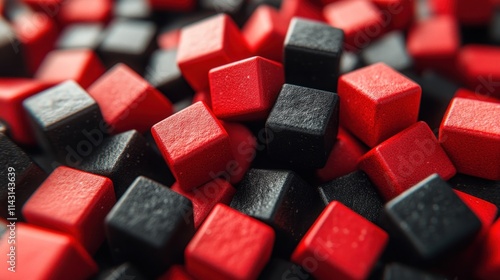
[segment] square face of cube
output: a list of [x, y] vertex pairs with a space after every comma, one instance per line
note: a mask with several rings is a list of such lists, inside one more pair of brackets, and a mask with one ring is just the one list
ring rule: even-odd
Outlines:
[[210, 89], [213, 112], [218, 118], [230, 120], [252, 120], [265, 119], [269, 113], [279, 93], [284, 81], [284, 75], [282, 65], [273, 61], [260, 57], [254, 57], [212, 69], [209, 74], [210, 82]]
[[156, 30], [154, 24], [143, 21], [125, 20], [116, 20], [110, 24], [106, 32], [106, 36], [101, 45], [100, 48], [102, 52], [129, 54], [138, 55], [143, 53], [148, 49], [151, 42], [154, 38]]
[[414, 252], [419, 260], [426, 261], [433, 261], [461, 245], [461, 243], [466, 242], [476, 234], [482, 225], [477, 217], [455, 193], [451, 187], [435, 173], [386, 204], [382, 217], [382, 224], [395, 230], [389, 234], [398, 235]]
[[198, 102], [160, 122], [153, 126], [152, 131], [154, 139], [181, 187], [186, 190], [190, 190], [217, 177], [217, 173], [225, 169], [227, 162], [232, 159], [229, 137], [226, 131], [210, 110], [206, 106], [203, 102]]
[[339, 202], [335, 201], [327, 206], [297, 247], [292, 256], [294, 262], [307, 268], [309, 258], [316, 258], [320, 257], [323, 261], [318, 266], [316, 270], [311, 272], [314, 276], [326, 279], [327, 275], [334, 278], [343, 279], [365, 279], [370, 272], [373, 266], [383, 251], [388, 241], [388, 234], [381, 229]]
[[302, 19], [294, 19], [291, 23], [285, 40], [284, 49], [286, 79], [287, 83], [329, 91], [337, 92], [337, 81], [340, 70], [340, 60], [342, 53], [344, 34], [342, 30], [327, 25], [319, 22]]
[[420, 104], [421, 90], [420, 86], [386, 65], [382, 63], [378, 63], [341, 76], [339, 80], [339, 88], [338, 92], [341, 100], [341, 123], [366, 144], [371, 147], [376, 145], [409, 126], [417, 121]]
[[500, 128], [498, 125], [500, 118], [500, 104], [488, 102], [454, 97], [440, 127], [440, 142], [456, 166], [458, 171], [470, 175], [492, 180], [500, 180]]
[[266, 122], [266, 129], [269, 152], [272, 156], [283, 161], [287, 161], [293, 165], [301, 165], [319, 168], [325, 164], [337, 135], [338, 129], [338, 119], [339, 97], [334, 93], [303, 87], [293, 85], [285, 84]]

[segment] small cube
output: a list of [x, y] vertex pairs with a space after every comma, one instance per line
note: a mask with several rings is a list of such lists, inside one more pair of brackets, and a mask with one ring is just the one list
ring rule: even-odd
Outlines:
[[344, 38], [344, 33], [341, 29], [335, 28], [323, 23], [299, 18], [294, 18], [289, 26], [284, 45], [284, 62], [286, 82], [290, 84], [313, 88], [326, 91], [337, 92], [337, 83], [340, 73], [340, 61], [342, 54]]
[[276, 62], [260, 57], [254, 57], [243, 60], [212, 69], [209, 73], [211, 101], [214, 114], [220, 119], [236, 121], [248, 121], [265, 120], [268, 116], [279, 94], [281, 88], [284, 82], [284, 73], [282, 65]]
[[265, 124], [268, 152], [271, 157], [278, 161], [283, 162], [292, 166], [308, 168], [320, 168], [324, 166], [335, 142], [338, 130], [339, 116], [339, 98], [337, 94], [330, 92], [288, 84], [285, 84], [281, 90], [280, 94]]
[[380, 256], [384, 250], [388, 241], [388, 237], [387, 233], [350, 209], [339, 202], [335, 201], [327, 206], [301, 241], [291, 256], [293, 262], [302, 266], [316, 278], [320, 280], [335, 279], [343, 280], [366, 279]]
[[441, 260], [448, 255], [463, 247], [467, 242], [471, 241], [481, 227], [481, 222], [463, 201], [457, 196], [449, 185], [436, 174], [433, 174], [392, 200], [386, 204], [382, 213], [381, 223], [404, 255], [417, 262], [430, 263]]
[[340, 76], [339, 83], [338, 93], [340, 97], [340, 105], [341, 109], [340, 116], [342, 125], [370, 147], [373, 147], [416, 122], [418, 117], [421, 94], [421, 89], [419, 85], [404, 76], [383, 63], [378, 63]]
[[185, 251], [185, 259], [187, 272], [196, 278], [209, 280], [224, 279], [230, 280], [247, 279], [256, 279], [270, 258], [275, 238], [274, 232], [272, 228], [259, 221], [245, 215], [225, 205], [217, 204], [203, 224], [189, 243]]
[[198, 102], [190, 106], [153, 126], [151, 131], [156, 143], [182, 189], [188, 191], [200, 186], [205, 183], [218, 177], [218, 173], [226, 170], [228, 162], [232, 160], [230, 141], [227, 133], [220, 122], [207, 107], [203, 102]]
[[113, 184], [110, 179], [101, 176], [95, 175], [74, 169], [62, 166], [53, 171], [50, 175], [30, 198], [22, 209], [23, 215], [29, 223], [67, 233], [72, 236], [77, 240], [86, 248], [89, 253], [93, 254], [103, 242], [105, 237], [103, 223], [105, 217], [111, 209], [116, 201], [113, 188]]
[[[82, 88], [75, 81], [67, 81], [30, 97], [24, 100], [23, 105], [27, 112], [38, 142], [43, 147], [45, 151], [54, 155], [60, 160], [65, 160], [70, 150], [75, 149], [79, 149], [83, 142], [86, 141], [86, 133], [100, 127], [104, 122], [97, 102]], [[85, 149], [84, 153], [91, 152]]]
[[56, 14], [59, 22], [64, 25], [75, 23], [96, 22], [101, 23], [105, 23], [110, 19], [113, 5], [113, 0], [65, 0], [58, 10]]
[[70, 25], [63, 29], [61, 34], [58, 39], [56, 46], [59, 49], [87, 49], [91, 50], [96, 51], [102, 39], [103, 29], [102, 24], [96, 23], [82, 23], [80, 24], [74, 24]]
[[462, 98], [454, 98], [451, 103], [441, 125], [439, 133], [439, 139], [441, 144], [456, 167], [458, 172], [474, 176], [492, 180], [500, 180], [500, 126], [497, 124], [500, 119], [500, 104], [496, 103]]
[[185, 248], [194, 233], [193, 213], [192, 204], [188, 199], [153, 180], [141, 176], [136, 179], [107, 216], [105, 221], [106, 235], [114, 257], [119, 261], [132, 261], [153, 275], [161, 273], [173, 263], [181, 260]]
[[177, 56], [177, 62], [185, 78], [195, 91], [201, 91], [209, 88], [208, 72], [213, 68], [236, 61], [249, 57], [250, 53], [246, 42], [237, 26], [229, 16], [224, 14], [220, 14], [192, 24], [182, 28], [181, 33]]
[[422, 122], [418, 122], [405, 130], [397, 134], [374, 148], [366, 154], [360, 159], [359, 168], [368, 174], [373, 183], [377, 186], [379, 192], [385, 200], [390, 200], [434, 173], [438, 173], [443, 179], [448, 180], [456, 174], [456, 169], [426, 123]]
[[142, 133], [150, 130], [151, 126], [172, 114], [173, 110], [171, 102], [150, 84], [126, 65], [122, 64], [118, 64], [107, 72], [91, 85], [88, 90], [90, 94], [100, 106], [105, 122], [110, 125], [113, 133], [118, 133], [133, 129], [137, 130]]
[[369, 65], [382, 62], [394, 69], [398, 71], [405, 71], [410, 70], [413, 66], [413, 60], [409, 53], [408, 53], [404, 34], [400, 31], [394, 31], [386, 34], [372, 43], [368, 47], [364, 48], [361, 54], [363, 61], [366, 65]]

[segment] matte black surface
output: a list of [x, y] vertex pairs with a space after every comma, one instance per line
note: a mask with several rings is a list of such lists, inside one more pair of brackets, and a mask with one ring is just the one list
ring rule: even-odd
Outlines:
[[309, 169], [321, 168], [325, 165], [337, 136], [338, 131], [339, 113], [339, 98], [337, 94], [329, 92], [293, 85], [285, 84], [282, 89], [276, 102], [266, 122], [267, 145], [269, 155], [275, 159], [284, 162], [293, 166], [297, 166]]
[[403, 71], [409, 69], [413, 66], [413, 61], [406, 49], [406, 41], [404, 35], [401, 31], [394, 31], [383, 36], [383, 37], [372, 43], [362, 51], [362, 57], [365, 64], [368, 65], [374, 64], [380, 62], [384, 63], [398, 71]]
[[258, 279], [261, 280], [279, 280], [283, 279], [294, 280], [310, 280], [315, 279], [300, 266], [285, 260], [279, 259], [271, 259], [266, 266], [260, 275]]
[[500, 45], [500, 8], [496, 8], [493, 16], [491, 21], [490, 28], [490, 38], [493, 44]]
[[[47, 174], [40, 169], [28, 156], [24, 151], [10, 140], [7, 136], [0, 132], [0, 176], [2, 184], [0, 190], [0, 216], [4, 218], [10, 218], [14, 217], [21, 218], [21, 210], [24, 204], [31, 195], [47, 177]], [[15, 183], [15, 215], [9, 215], [8, 210], [9, 182]], [[15, 171], [9, 170], [9, 167], [13, 167]], [[9, 178], [15, 178], [11, 182]]]
[[398, 246], [404, 256], [414, 258], [414, 260], [426, 263], [433, 263], [461, 249], [472, 240], [481, 227], [481, 222], [476, 216], [454, 192], [450, 186], [436, 174], [434, 174], [387, 203], [381, 217], [381, 225], [389, 234], [392, 242]]
[[23, 55], [23, 47], [19, 40], [17, 39], [13, 29], [11, 27], [7, 21], [0, 17], [0, 62], [1, 60], [0, 69], [0, 76], [10, 77], [11, 76], [26, 76], [27, 72], [25, 67], [25, 63]]
[[204, 10], [217, 13], [223, 13], [227, 14], [232, 17], [232, 18], [240, 27], [244, 23], [245, 19], [245, 4], [246, 0], [199, 0], [199, 6]]
[[95, 280], [147, 280], [148, 278], [141, 273], [132, 263], [126, 262], [116, 267], [112, 268], [100, 273], [99, 275], [95, 277]]
[[288, 30], [284, 45], [284, 59], [285, 77], [286, 83], [335, 92], [337, 91], [337, 82], [340, 71], [340, 60], [342, 53], [344, 37], [344, 32], [340, 29], [334, 28], [324, 23], [298, 18], [294, 18], [291, 23]]
[[168, 269], [171, 264], [182, 260], [184, 249], [195, 232], [194, 228], [192, 204], [190, 200], [162, 185], [145, 177], [138, 177], [132, 184], [128, 190], [120, 199], [107, 216], [105, 222], [106, 233], [114, 258], [120, 261], [130, 261], [142, 268], [149, 273], [156, 275]]
[[175, 102], [191, 97], [194, 93], [194, 91], [188, 84], [182, 75], [176, 61], [177, 50], [174, 49], [170, 50], [157, 49], [152, 55], [148, 66], [145, 72], [145, 77], [147, 81], [163, 93], [170, 101]]
[[74, 81], [67, 81], [41, 92], [25, 100], [23, 104], [28, 114], [38, 142], [46, 152], [53, 155], [60, 161], [66, 165], [74, 166], [79, 162], [72, 160], [72, 157], [84, 157], [90, 154], [95, 147], [95, 143], [88, 135], [96, 133], [100, 135], [97, 139], [101, 140], [107, 133], [101, 129], [104, 123], [99, 107], [92, 97]]
[[106, 67], [110, 68], [119, 63], [124, 63], [138, 73], [142, 74], [147, 64], [150, 55], [156, 46], [155, 33], [156, 35], [156, 27], [154, 23], [145, 21], [135, 20], [116, 19], [107, 26], [103, 41], [98, 51]]
[[103, 175], [113, 180], [116, 197], [120, 198], [137, 176], [145, 176], [168, 186], [172, 185], [174, 181], [173, 176], [162, 158], [152, 149], [150, 145], [142, 135], [133, 129], [108, 138], [103, 141], [95, 150], [92, 154], [84, 158], [79, 168], [88, 172]]
[[447, 278], [443, 276], [440, 276], [423, 271], [416, 268], [411, 267], [397, 263], [392, 263], [385, 266], [384, 272], [382, 280], [446, 280]]
[[458, 174], [450, 179], [449, 183], [453, 188], [466, 193], [485, 200], [490, 202], [496, 205], [500, 210], [500, 181], [494, 181], [466, 175]]
[[288, 257], [303, 236], [323, 209], [318, 193], [295, 173], [291, 171], [281, 170], [273, 170], [251, 169], [247, 173], [241, 182], [239, 183], [237, 191], [231, 203], [231, 207], [243, 213], [256, 218], [266, 223], [275, 229], [277, 235], [275, 249], [279, 255]]
[[151, 17], [152, 13], [151, 8], [147, 0], [117, 0], [114, 5], [113, 9], [113, 13], [115, 17], [121, 18], [138, 19], [145, 19]]
[[87, 49], [96, 50], [101, 42], [103, 33], [103, 27], [101, 24], [85, 23], [75, 24], [67, 26], [63, 31], [59, 38], [57, 42], [56, 47], [60, 49]]
[[382, 199], [377, 192], [375, 187], [366, 174], [362, 171], [356, 171], [321, 185], [318, 188], [320, 195], [325, 206], [326, 206], [332, 201], [339, 201], [343, 204], [372, 222], [377, 223], [384, 204]]

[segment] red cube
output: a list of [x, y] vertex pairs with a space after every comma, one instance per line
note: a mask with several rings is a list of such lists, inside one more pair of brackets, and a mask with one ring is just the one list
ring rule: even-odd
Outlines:
[[[87, 279], [92, 276], [97, 272], [98, 268], [91, 256], [71, 236], [21, 223], [15, 223], [9, 222], [7, 226], [7, 232], [3, 235], [5, 238], [0, 239], [0, 253], [7, 260], [14, 258], [14, 267], [10, 271], [8, 262], [3, 264], [3, 269], [0, 269], [0, 279], [22, 280], [27, 279], [40, 279], [63, 280], [69, 279], [80, 280]], [[7, 238], [7, 234], [11, 235], [13, 231], [16, 239]], [[11, 241], [15, 239], [15, 243]]]
[[406, 29], [412, 22], [414, 18], [416, 5], [415, 0], [371, 0], [372, 4], [373, 3], [380, 9], [384, 19], [387, 19], [388, 23], [388, 28], [391, 30], [398, 29], [396, 30]]
[[456, 71], [455, 61], [460, 47], [460, 33], [458, 23], [454, 17], [442, 15], [420, 21], [414, 24], [410, 30], [408, 35], [407, 44], [408, 53], [414, 58], [417, 67], [421, 70], [428, 68], [436, 69], [443, 73], [453, 75]]
[[[231, 149], [234, 160], [227, 171], [226, 178], [231, 184], [236, 184], [242, 180], [256, 156], [257, 141], [250, 130], [243, 125], [237, 123], [223, 122], [222, 124], [228, 133], [231, 145]], [[264, 149], [262, 145], [260, 149]]]
[[283, 57], [283, 46], [287, 30], [287, 26], [280, 16], [279, 12], [272, 7], [265, 5], [261, 5], [256, 9], [252, 15], [247, 21], [242, 31], [243, 35], [247, 42], [251, 52], [256, 55], [277, 61], [282, 61]]
[[490, 229], [484, 241], [482, 250], [482, 254], [479, 260], [477, 269], [476, 274], [477, 279], [486, 280], [497, 279], [500, 274], [500, 220], [497, 220], [494, 224]]
[[82, 171], [62, 166], [54, 170], [30, 198], [24, 206], [22, 211], [24, 216], [29, 223], [40, 226], [63, 232], [72, 236], [84, 246], [91, 254], [95, 253], [105, 239], [104, 228], [104, 220], [106, 216], [116, 202], [112, 181], [108, 178], [92, 174]]
[[467, 45], [461, 49], [458, 58], [458, 63], [457, 67], [461, 70], [461, 73], [468, 87], [475, 92], [485, 96], [490, 96], [500, 98], [500, 47], [476, 45]]
[[230, 183], [222, 179], [218, 178], [191, 191], [186, 191], [180, 187], [178, 183], [174, 183], [171, 187], [172, 190], [188, 198], [193, 203], [193, 211], [194, 225], [196, 230], [203, 223], [205, 219], [215, 206], [216, 204], [220, 203], [228, 205], [231, 201], [236, 191]]
[[250, 279], [256, 279], [270, 258], [273, 247], [275, 236], [273, 229], [267, 225], [255, 219], [245, 215], [225, 205], [217, 204], [188, 245], [185, 251], [185, 260], [188, 273], [199, 279], [214, 280], [224, 279], [229, 280]]
[[112, 12], [113, 4], [113, 0], [66, 0], [63, 5], [62, 4], [60, 10], [57, 15], [58, 19], [63, 25], [67, 25], [75, 23], [85, 23], [89, 22], [94, 23], [106, 23], [110, 19]]
[[198, 22], [183, 28], [181, 32], [177, 55], [177, 62], [184, 77], [196, 92], [208, 89], [209, 85], [208, 78], [208, 72], [213, 68], [236, 61], [249, 57], [250, 53], [246, 42], [237, 26], [229, 16], [225, 14], [220, 14]]
[[500, 180], [500, 128], [499, 124], [500, 116], [500, 104], [496, 103], [460, 98], [454, 98], [450, 104], [441, 124], [439, 134], [439, 141], [456, 167], [458, 172], [491, 180]]
[[481, 92], [474, 92], [464, 88], [459, 88], [455, 93], [453, 97], [456, 98], [464, 98], [482, 101], [492, 102], [496, 103], [500, 103], [500, 99], [495, 98], [488, 96], [483, 95]]
[[152, 125], [171, 115], [173, 111], [172, 103], [145, 80], [130, 68], [124, 64], [118, 64], [107, 72], [91, 85], [88, 90], [89, 94], [95, 99], [101, 110], [104, 119], [112, 128], [114, 134], [134, 129], [142, 133], [148, 131]]
[[416, 122], [418, 117], [421, 94], [421, 89], [419, 85], [383, 63], [377, 63], [349, 73], [341, 76], [339, 80], [338, 91], [340, 98], [340, 116], [341, 124], [371, 148]]
[[47, 55], [35, 74], [35, 78], [48, 83], [57, 84], [69, 80], [73, 80], [86, 89], [106, 71], [104, 66], [98, 57], [92, 50], [82, 49], [78, 49], [76, 50], [57, 50], [53, 51]]
[[438, 173], [444, 180], [448, 180], [456, 174], [456, 170], [452, 163], [438, 142], [432, 131], [425, 122], [418, 122], [375, 147], [362, 157], [359, 164], [360, 169], [367, 173], [371, 180], [377, 187], [382, 196], [388, 201], [397, 196], [406, 190], [434, 173]]
[[388, 240], [388, 234], [377, 226], [364, 218], [339, 202], [333, 201], [326, 207], [300, 242], [293, 253], [291, 258], [293, 262], [301, 266], [319, 280], [323, 280], [333, 279], [344, 280], [367, 279], [372, 269], [385, 248]]
[[212, 108], [215, 115], [220, 119], [238, 121], [246, 121], [265, 120], [268, 116], [277, 98], [284, 83], [284, 71], [282, 65], [276, 62], [260, 57], [253, 57], [212, 69], [209, 73]]
[[323, 14], [326, 21], [333, 27], [342, 29], [344, 31], [345, 41], [345, 48], [349, 50], [358, 50], [364, 48], [377, 38], [381, 36], [386, 30], [383, 20], [382, 15], [377, 7], [369, 1], [363, 0], [352, 0], [348, 1], [341, 1], [330, 4], [324, 7]]
[[280, 8], [280, 16], [287, 29], [291, 21], [294, 17], [298, 17], [303, 18], [320, 21], [324, 20], [320, 10], [312, 3], [308, 0], [282, 0]]
[[225, 172], [228, 164], [232, 159], [232, 157], [229, 137], [222, 125], [203, 102], [198, 102], [156, 124], [152, 128], [152, 134], [156, 143], [180, 186], [184, 190], [189, 191], [220, 176], [220, 172]]
[[184, 12], [193, 10], [196, 6], [196, 0], [146, 0], [148, 1], [150, 6], [155, 10], [164, 11], [180, 12]]
[[9, 126], [9, 131], [13, 140], [24, 145], [32, 145], [36, 143], [31, 127], [22, 103], [27, 98], [37, 93], [42, 91], [50, 86], [50, 84], [30, 79], [16, 78], [10, 78], [8, 79], [0, 79], [0, 118], [7, 122]]

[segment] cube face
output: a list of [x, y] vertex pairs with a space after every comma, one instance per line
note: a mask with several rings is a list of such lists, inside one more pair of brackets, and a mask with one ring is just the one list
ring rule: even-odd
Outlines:
[[270, 155], [276, 159], [295, 165], [303, 166], [309, 168], [319, 168], [323, 167], [332, 148], [337, 135], [338, 127], [338, 116], [339, 100], [338, 96], [334, 93], [297, 86], [293, 85], [285, 84], [266, 122], [266, 128], [268, 151]]
[[468, 87], [481, 94], [498, 98], [500, 95], [500, 86], [494, 82], [500, 79], [500, 71], [498, 68], [500, 61], [500, 48], [491, 46], [473, 45], [469, 45], [460, 49], [458, 56], [457, 66]]
[[182, 29], [179, 44], [177, 56], [177, 62], [184, 76], [194, 90], [200, 91], [208, 89], [209, 85], [208, 78], [208, 73], [210, 69], [248, 57], [250, 54], [247, 45], [236, 25], [226, 14], [214, 16], [202, 21], [188, 26]]
[[27, 99], [23, 102], [23, 106], [28, 113], [32, 125], [34, 129], [37, 140], [45, 150], [55, 155], [58, 159], [63, 160], [68, 156], [69, 150], [78, 148], [82, 140], [85, 141], [85, 132], [94, 130], [102, 125], [103, 121], [101, 113], [97, 104], [89, 94], [73, 81], [67, 81], [44, 91]]
[[337, 92], [337, 81], [340, 71], [340, 60], [342, 53], [344, 34], [342, 30], [327, 25], [319, 22], [301, 19], [293, 19], [288, 30], [284, 45], [284, 61], [287, 83], [333, 92]]
[[[327, 5], [323, 10], [323, 14], [327, 22], [332, 26], [343, 30], [345, 34], [346, 47], [353, 50], [360, 49], [367, 43], [382, 34], [384, 25], [381, 13], [373, 3], [360, 0], [354, 0], [356, 1], [338, 2]], [[371, 31], [368, 36], [366, 30], [379, 30], [376, 32]], [[368, 37], [368, 42], [366, 42], [366, 37]]]
[[217, 68], [211, 70], [209, 74], [210, 84], [210, 90], [213, 112], [219, 118], [227, 120], [247, 120], [245, 121], [265, 119], [268, 115], [277, 97], [284, 82], [284, 75], [282, 65], [260, 57], [254, 57], [233, 63]]
[[[500, 104], [489, 102], [460, 98], [454, 98], [451, 103], [440, 127], [440, 142], [457, 168], [458, 172], [491, 180], [500, 180], [500, 128], [496, 125], [500, 116]], [[473, 150], [469, 147], [475, 147]]]
[[112, 183], [110, 179], [81, 171], [65, 167], [59, 167], [51, 174], [37, 190], [23, 208], [23, 215], [29, 223], [68, 233], [74, 237], [91, 253], [95, 252], [104, 240], [104, 229], [102, 225], [105, 217], [116, 201]]
[[185, 252], [186, 268], [189, 273], [196, 277], [210, 279], [256, 279], [270, 257], [275, 238], [273, 230], [268, 226], [254, 219], [240, 213], [226, 206], [218, 204], [207, 218], [187, 247]]
[[342, 204], [336, 201], [329, 204], [323, 211], [320, 216], [297, 247], [291, 258], [294, 263], [303, 265], [307, 271], [307, 260], [310, 258], [317, 258], [321, 256], [322, 262], [318, 262], [317, 269], [309, 272], [319, 279], [330, 279], [333, 277], [336, 279], [365, 279], [369, 274], [372, 268], [384, 249], [388, 240], [388, 235], [382, 230]]
[[339, 80], [339, 93], [341, 105], [341, 123], [345, 127], [370, 147], [372, 147], [411, 125], [417, 121], [420, 103], [421, 91], [420, 86], [382, 63], [378, 63], [341, 76]]
[[431, 262], [449, 253], [471, 239], [477, 233], [481, 226], [480, 220], [453, 191], [449, 185], [436, 174], [429, 177], [386, 204], [382, 217], [382, 223], [389, 231], [389, 235], [403, 239], [404, 246], [408, 246], [413, 252], [418, 261]]
[[419, 122], [414, 125], [395, 135], [370, 151], [361, 158], [359, 165], [360, 169], [367, 173], [372, 181], [377, 187], [382, 196], [388, 201], [432, 174], [437, 173], [447, 181], [456, 174], [456, 169], [440, 145], [429, 127], [423, 122]]
[[96, 50], [100, 41], [100, 37], [102, 33], [103, 28], [101, 24], [95, 23], [82, 23], [80, 24], [74, 24], [69, 26], [64, 29], [58, 40], [57, 45], [57, 49], [87, 49]]
[[382, 62], [396, 70], [401, 71], [411, 69], [413, 65], [413, 59], [407, 51], [406, 48], [405, 35], [400, 31], [393, 31], [385, 35], [371, 44], [362, 51], [362, 57], [365, 65], [369, 65]]
[[149, 84], [149, 83], [127, 66], [123, 64], [119, 64], [111, 69], [94, 83], [89, 87], [89, 93], [98, 103], [102, 111], [103, 116], [107, 123], [111, 126], [114, 133], [117, 133], [133, 129], [143, 132], [148, 131], [152, 125], [165, 118], [171, 115], [173, 111], [171, 102]]
[[183, 250], [194, 233], [192, 210], [192, 204], [188, 199], [160, 184], [145, 177], [138, 177], [108, 215], [105, 222], [106, 234], [113, 253], [117, 259], [124, 261], [130, 260], [154, 271], [181, 258]]
[[[152, 131], [153, 136], [164, 157], [181, 187], [186, 190], [190, 190], [217, 177], [218, 172], [225, 170], [227, 162], [231, 160], [232, 157], [229, 138], [226, 131], [205, 104], [201, 102], [196, 103], [153, 126]], [[178, 139], [183, 139], [183, 141], [178, 141]]]

